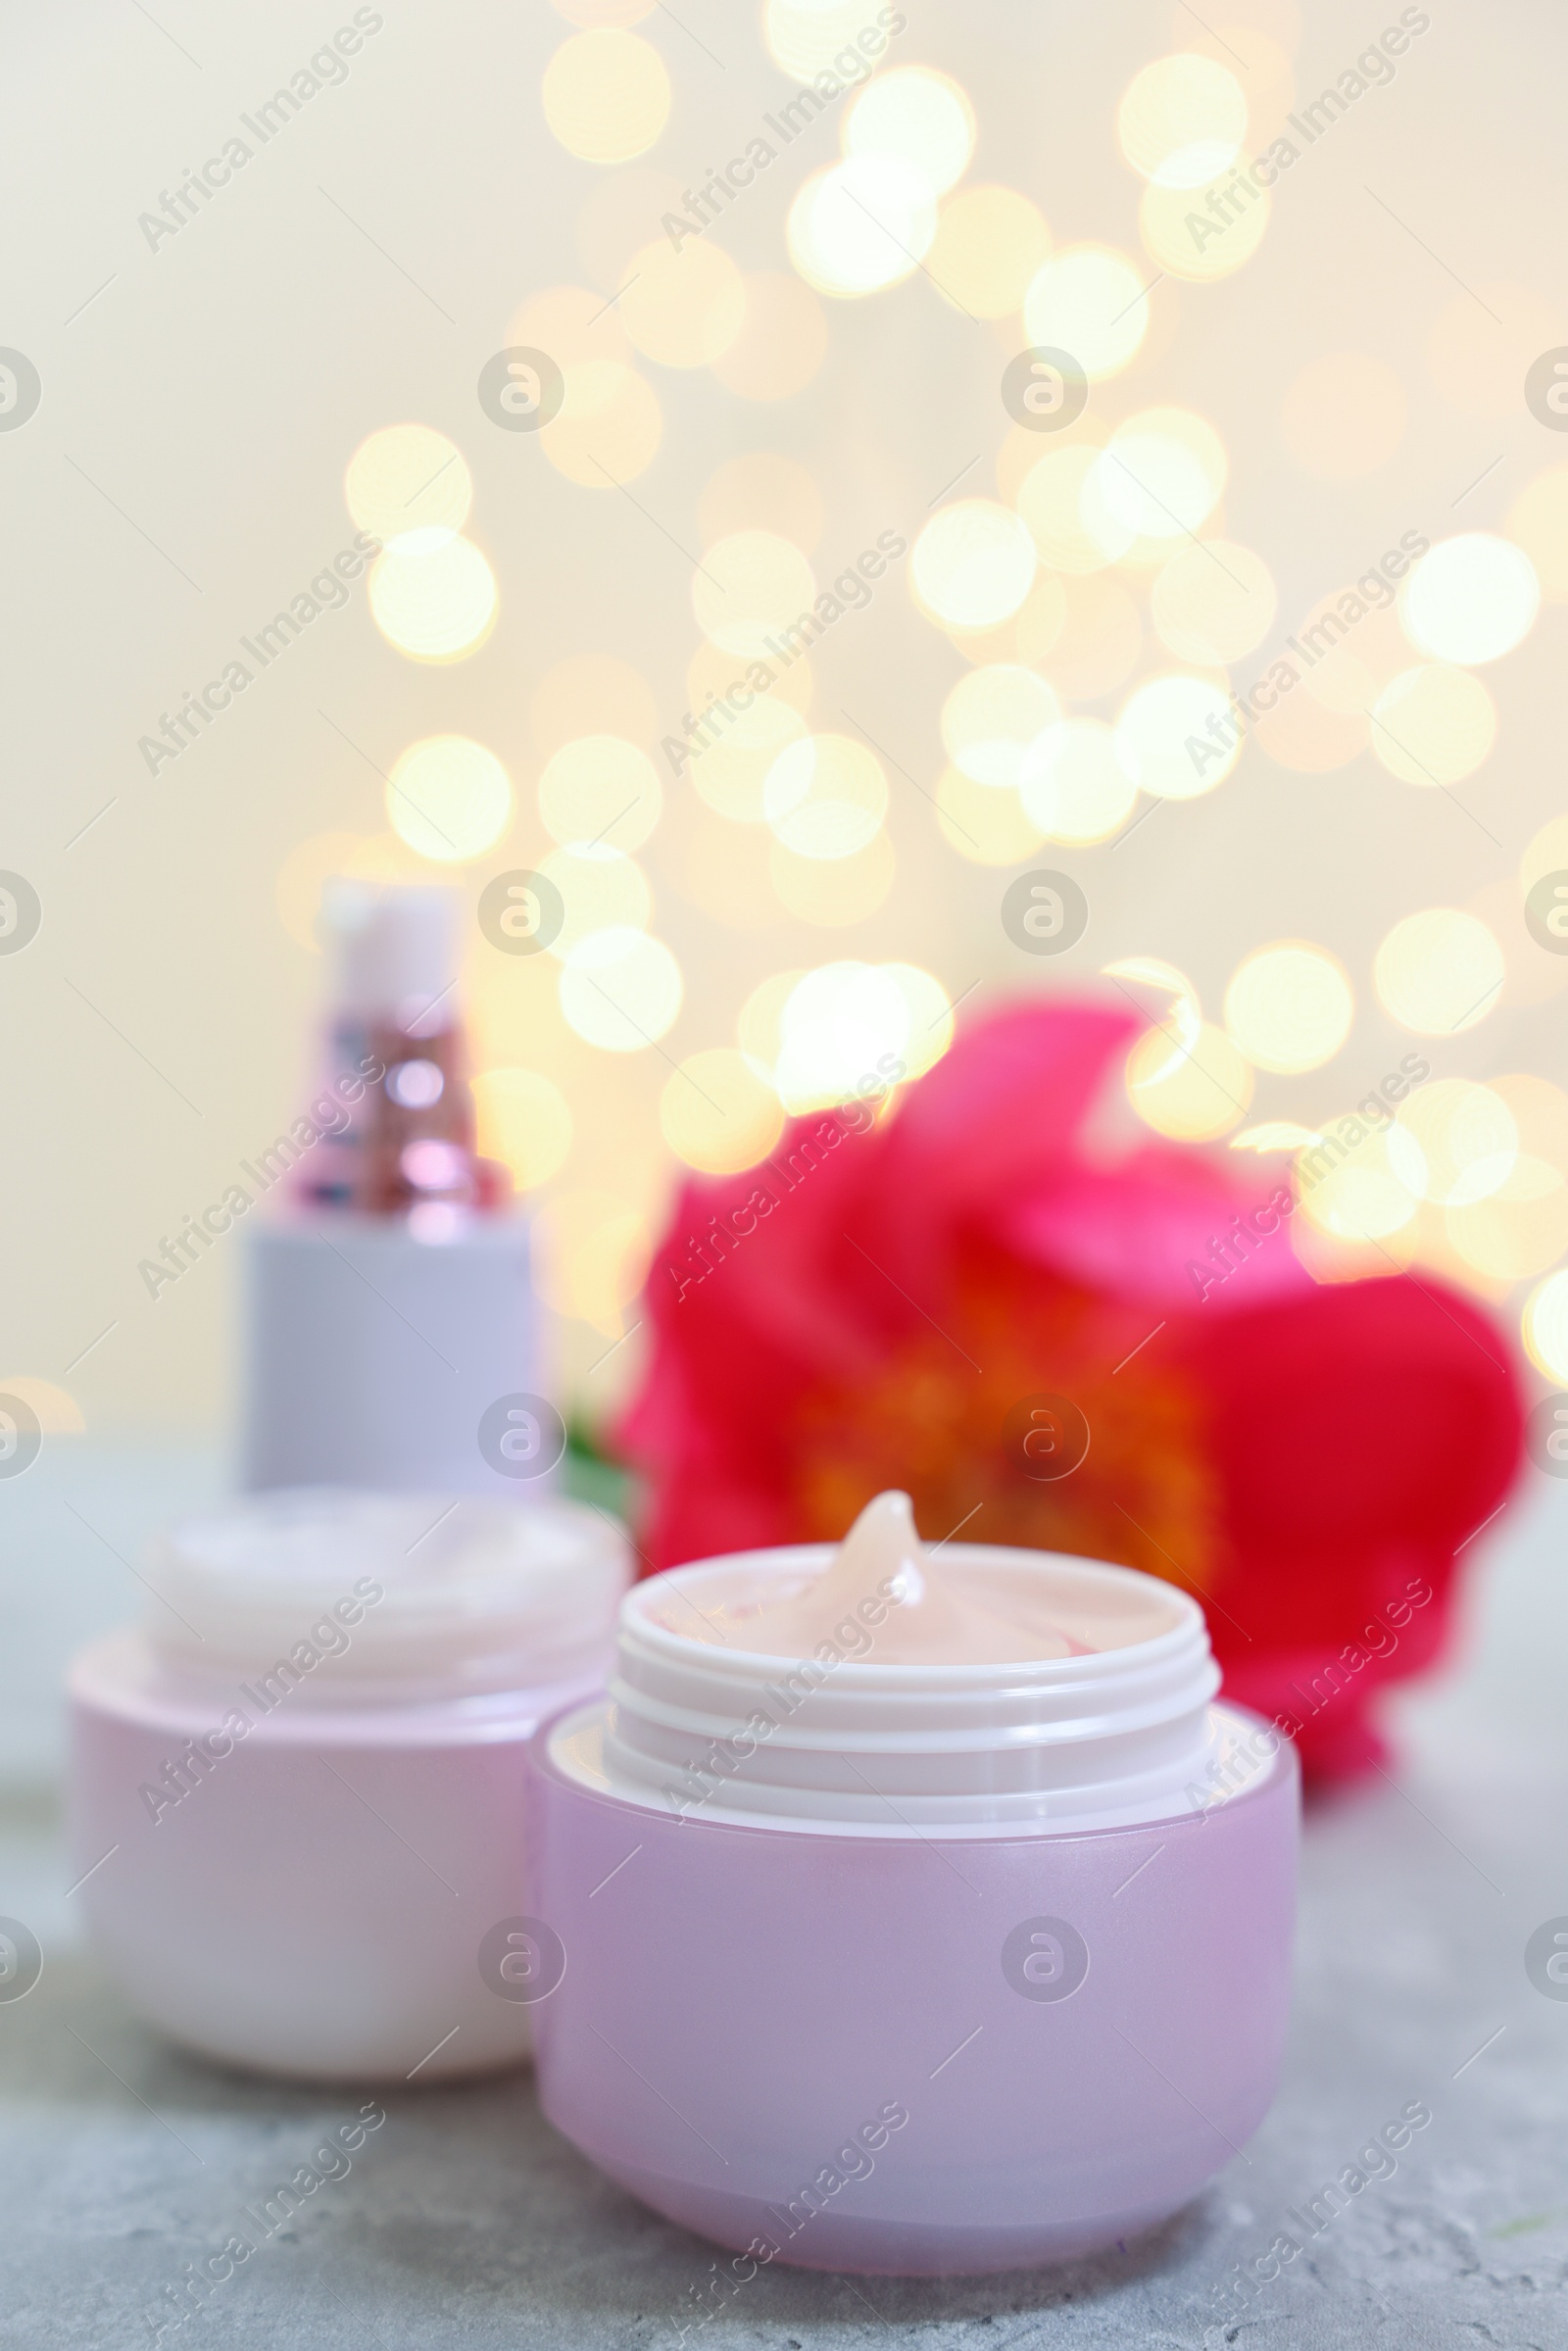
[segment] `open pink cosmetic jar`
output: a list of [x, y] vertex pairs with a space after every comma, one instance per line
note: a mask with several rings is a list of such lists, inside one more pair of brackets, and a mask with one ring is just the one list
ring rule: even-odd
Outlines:
[[578, 1503], [297, 1490], [272, 1492], [172, 1529], [147, 1558], [148, 1621], [91, 1646], [73, 1666], [72, 1844], [94, 1939], [125, 1998], [168, 2035], [220, 2060], [313, 2078], [435, 2079], [514, 2062], [528, 2054], [530, 2009], [500, 1973], [521, 1900], [523, 1745], [543, 1718], [602, 1685], [629, 1569], [628, 1545], [615, 1524]]
[[547, 2115], [600, 2168], [660, 2212], [734, 2250], [738, 2279], [764, 2262], [906, 2276], [986, 2272], [1072, 2258], [1157, 2224], [1194, 2195], [1259, 2125], [1275, 2087], [1287, 2019], [1298, 1804], [1295, 1751], [1255, 1718], [1221, 1703], [1201, 1610], [1181, 1591], [1131, 1570], [1037, 1551], [953, 1544], [922, 1553], [903, 1495], [882, 1495], [842, 1546], [765, 1550], [704, 1561], [643, 1581], [625, 1598], [610, 1693], [569, 1710], [531, 1742], [527, 1948], [541, 2098]]

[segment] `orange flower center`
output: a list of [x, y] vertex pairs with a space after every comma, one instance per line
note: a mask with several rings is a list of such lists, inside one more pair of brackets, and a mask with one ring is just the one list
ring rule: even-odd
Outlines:
[[806, 1540], [839, 1540], [868, 1499], [890, 1487], [909, 1492], [922, 1538], [1047, 1548], [1126, 1564], [1200, 1592], [1208, 1589], [1222, 1561], [1219, 1483], [1210, 1457], [1202, 1399], [1135, 1313], [1118, 1303], [1013, 1265], [971, 1266], [951, 1294], [941, 1330], [926, 1327], [894, 1345], [870, 1374], [814, 1388], [801, 1408], [791, 1446], [794, 1511]]

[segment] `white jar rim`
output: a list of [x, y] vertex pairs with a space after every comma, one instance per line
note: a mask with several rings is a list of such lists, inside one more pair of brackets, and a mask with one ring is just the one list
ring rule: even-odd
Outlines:
[[560, 1724], [551, 1746], [556, 1766], [586, 1785], [688, 1817], [897, 1835], [1105, 1826], [1200, 1809], [1193, 1794], [1236, 1732], [1237, 1716], [1213, 1703], [1220, 1685], [1201, 1609], [1187, 1592], [1134, 1570], [1057, 1553], [978, 1545], [945, 1546], [942, 1572], [960, 1586], [966, 1572], [1039, 1595], [1044, 1581], [1074, 1603], [1128, 1614], [1153, 1632], [1086, 1653], [996, 1665], [882, 1663], [873, 1654], [783, 1659], [677, 1631], [679, 1613], [735, 1592], [737, 1572], [778, 1594], [826, 1571], [835, 1547], [810, 1544], [699, 1562], [636, 1584], [623, 1601], [610, 1694]]
[[301, 1488], [261, 1493], [165, 1530], [149, 1547], [146, 1578], [153, 1593], [143, 1627], [160, 1664], [183, 1680], [229, 1684], [291, 1663], [301, 1702], [335, 1705], [466, 1696], [578, 1681], [598, 1670], [612, 1644], [616, 1611], [632, 1573], [629, 1542], [618, 1522], [585, 1504], [549, 1497], [518, 1505], [473, 1495], [376, 1493], [352, 1489]]

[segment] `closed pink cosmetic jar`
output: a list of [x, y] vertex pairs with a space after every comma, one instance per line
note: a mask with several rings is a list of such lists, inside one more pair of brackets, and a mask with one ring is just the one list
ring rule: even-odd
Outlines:
[[975, 1604], [1058, 1652], [989, 1663], [891, 1660], [889, 1631], [920, 1575], [883, 1577], [846, 1607], [840, 1551], [835, 1620], [809, 1648], [777, 1654], [760, 1620], [824, 1582], [836, 1555], [826, 1545], [757, 1551], [692, 1564], [639, 1583], [624, 1599], [610, 1690], [541, 1728], [528, 1748], [527, 1968], [541, 2100], [549, 2119], [602, 2170], [659, 2212], [734, 2251], [737, 2278], [771, 2260], [824, 2270], [930, 2276], [1024, 2268], [1088, 2254], [1163, 2221], [1196, 2195], [1258, 2127], [1275, 2090], [1287, 2023], [1298, 1820], [1297, 1758], [1271, 1727], [1222, 1701], [1201, 1609], [1183, 1592], [1131, 1570], [1039, 1551], [949, 1544], [929, 1563], [951, 1606]]
[[523, 1748], [542, 1719], [602, 1685], [630, 1570], [628, 1544], [616, 1525], [582, 1504], [305, 1489], [260, 1494], [167, 1532], [146, 1558], [147, 1619], [89, 1647], [71, 1668], [70, 1834], [94, 1945], [127, 2002], [176, 2042], [245, 2067], [318, 2079], [436, 2079], [515, 2063], [530, 2052], [529, 2010], [495, 1974], [509, 1923], [522, 1910]]

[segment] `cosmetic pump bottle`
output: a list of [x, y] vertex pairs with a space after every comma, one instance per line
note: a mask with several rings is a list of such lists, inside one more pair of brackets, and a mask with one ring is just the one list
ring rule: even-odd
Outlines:
[[566, 1436], [543, 1376], [527, 1220], [511, 1201], [507, 1170], [478, 1156], [458, 992], [460, 898], [451, 888], [329, 882], [322, 919], [333, 953], [333, 1001], [315, 1100], [251, 1171], [272, 1194], [246, 1222], [244, 1483], [252, 1489], [318, 1484], [490, 1494], [521, 1502], [553, 1490]]

